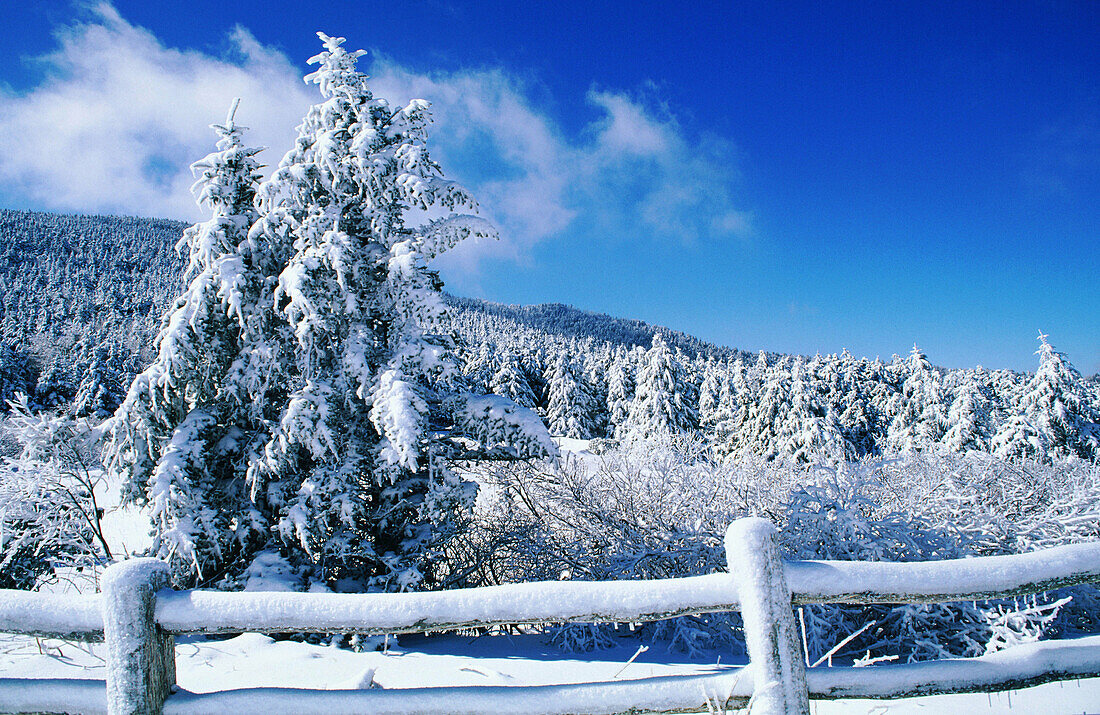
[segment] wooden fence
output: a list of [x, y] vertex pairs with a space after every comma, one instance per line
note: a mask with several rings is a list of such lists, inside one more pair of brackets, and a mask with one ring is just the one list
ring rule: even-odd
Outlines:
[[[937, 603], [1011, 596], [1100, 580], [1100, 543], [1065, 546], [1026, 554], [933, 562], [889, 563], [781, 560], [775, 528], [762, 519], [742, 519], [731, 525], [725, 540], [730, 573], [661, 580], [602, 582], [541, 582], [439, 592], [396, 594], [320, 594], [167, 590], [167, 567], [155, 559], [133, 559], [107, 568], [101, 595], [54, 595], [0, 590], [0, 632], [106, 641], [107, 681], [0, 679], [0, 712], [215, 713], [277, 712], [466, 713], [617, 713], [632, 710], [667, 712], [707, 711], [708, 703], [742, 707], [751, 701], [752, 713], [809, 713], [809, 698], [895, 698], [919, 695], [1012, 689], [1060, 679], [1100, 676], [1100, 636], [1064, 641], [1036, 642], [977, 658], [858, 668], [845, 667], [808, 669], [791, 606], [814, 603]], [[288, 688], [254, 688], [198, 694], [175, 689], [174, 635], [246, 632], [322, 632], [409, 633], [493, 625], [575, 622], [632, 622], [739, 609], [743, 615], [750, 665], [714, 675], [657, 677], [638, 680], [546, 686], [493, 686], [325, 691]]]

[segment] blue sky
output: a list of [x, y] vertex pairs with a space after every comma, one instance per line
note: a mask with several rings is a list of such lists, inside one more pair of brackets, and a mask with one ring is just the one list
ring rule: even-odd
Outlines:
[[918, 343], [938, 365], [1034, 368], [1039, 328], [1087, 374], [1100, 366], [1100, 3], [593, 3], [328, 3], [322, 11], [299, 3], [117, 2], [108, 6], [43, 1], [4, 8], [5, 36], [0, 52], [0, 205], [200, 218], [189, 194], [187, 164], [208, 151], [213, 139], [206, 125], [221, 118], [232, 96], [244, 98], [239, 116], [276, 164], [314, 90], [300, 82], [320, 29], [373, 52], [363, 62], [379, 94], [397, 102], [420, 96], [435, 103], [432, 149], [449, 175], [468, 184], [503, 234], [498, 244], [467, 247], [440, 266], [451, 291], [509, 303], [558, 302], [667, 325], [728, 346], [809, 354], [841, 351], [886, 358]]

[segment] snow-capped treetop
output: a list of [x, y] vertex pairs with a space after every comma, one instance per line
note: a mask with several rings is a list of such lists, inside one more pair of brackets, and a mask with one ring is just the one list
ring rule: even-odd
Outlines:
[[339, 93], [346, 93], [351, 100], [356, 98], [354, 92], [361, 92], [361, 96], [370, 94], [366, 84], [367, 77], [358, 72], [356, 66], [358, 58], [366, 54], [366, 50], [357, 50], [349, 53], [343, 46], [347, 38], [330, 36], [322, 32], [316, 32], [317, 36], [322, 40], [325, 50], [310, 58], [306, 63], [320, 65], [318, 69], [304, 77], [304, 82], [319, 84], [322, 96], [327, 98]]
[[192, 172], [198, 177], [192, 187], [199, 204], [219, 216], [248, 216], [251, 212], [254, 199], [254, 189], [260, 178], [258, 162], [253, 158], [264, 148], [245, 146], [242, 142], [242, 133], [248, 128], [236, 124], [234, 120], [240, 102], [239, 98], [234, 100], [225, 123], [210, 125], [219, 137], [216, 146], [217, 150], [191, 165]]
[[261, 149], [245, 147], [240, 140], [243, 129], [234, 123], [235, 101], [225, 125], [212, 125], [219, 138], [217, 150], [192, 166], [199, 178], [193, 189], [200, 204], [212, 210], [212, 217], [185, 230], [177, 247], [188, 249], [190, 283], [166, 316], [158, 341], [158, 356], [132, 383], [123, 402], [106, 426], [109, 438], [103, 452], [106, 466], [123, 477], [124, 494], [129, 501], [150, 503], [157, 536], [154, 546], [159, 556], [199, 577], [252, 536], [251, 506], [241, 497], [243, 490], [225, 479], [232, 470], [232, 458], [222, 446], [236, 443], [236, 436], [252, 422], [252, 402], [241, 381], [235, 379], [242, 335], [257, 311], [271, 304], [258, 299], [265, 284], [252, 262], [247, 233], [256, 216], [253, 199], [259, 174], [254, 156]]
[[1044, 438], [1051, 456], [1062, 457], [1075, 455], [1089, 460], [1100, 454], [1100, 408], [1092, 402], [1079, 373], [1070, 363], [1065, 354], [1058, 351], [1048, 342], [1047, 335], [1039, 332], [1040, 346], [1036, 353], [1039, 357], [1038, 369], [1025, 388], [1020, 401], [1021, 411]]
[[624, 430], [628, 434], [643, 436], [661, 432], [687, 432], [698, 428], [698, 398], [696, 386], [690, 381], [679, 355], [673, 352], [659, 333], [654, 335], [651, 349], [647, 351], [637, 376], [635, 393]]

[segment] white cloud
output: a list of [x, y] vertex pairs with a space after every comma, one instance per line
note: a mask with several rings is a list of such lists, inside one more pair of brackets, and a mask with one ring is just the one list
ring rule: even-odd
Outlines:
[[63, 28], [57, 34], [59, 49], [43, 58], [49, 77], [31, 92], [3, 97], [0, 103], [0, 174], [9, 194], [19, 194], [35, 205], [61, 210], [126, 213], [192, 219], [201, 215], [189, 191], [192, 180], [188, 165], [213, 149], [215, 137], [208, 125], [223, 120], [233, 98], [242, 97], [237, 122], [250, 127], [248, 142], [278, 148], [260, 155], [265, 164], [278, 163], [278, 151], [290, 146], [297, 126], [312, 97], [299, 72], [282, 54], [265, 49], [241, 27], [230, 35], [234, 57], [222, 57], [167, 48], [149, 32], [125, 22], [108, 3], [95, 6], [91, 20]]
[[[375, 93], [400, 104], [416, 96], [433, 103], [432, 151], [449, 175], [467, 184], [481, 202], [483, 212], [501, 228], [502, 241], [462, 247], [447, 263], [471, 270], [487, 254], [524, 261], [534, 245], [570, 230], [590, 232], [594, 240], [719, 240], [748, 237], [752, 232], [751, 215], [734, 208], [733, 186], [738, 174], [728, 142], [689, 139], [672, 116], [624, 93], [591, 90], [586, 104], [568, 109], [593, 116], [577, 138], [566, 137], [549, 111], [536, 105], [530, 86], [501, 68], [421, 74], [377, 54], [368, 67]], [[132, 213], [193, 219], [200, 214], [191, 197], [189, 164], [211, 150], [214, 138], [207, 125], [221, 120], [233, 97], [243, 97], [237, 120], [251, 127], [248, 142], [273, 147], [261, 156], [266, 164], [277, 164], [308, 104], [316, 98], [315, 88], [301, 82], [302, 70], [281, 53], [260, 43], [243, 27], [230, 32], [230, 57], [168, 48], [147, 31], [127, 23], [109, 4], [100, 4], [90, 19], [58, 31], [59, 50], [42, 59], [50, 70], [46, 81], [26, 93], [5, 96], [0, 107], [0, 180], [31, 204], [61, 210]]]
[[674, 119], [655, 112], [626, 94], [592, 90], [587, 94], [587, 106], [575, 110], [597, 113], [576, 141], [564, 136], [554, 120], [528, 98], [534, 93], [520, 81], [499, 70], [472, 70], [422, 75], [383, 58], [372, 63], [372, 85], [378, 94], [399, 103], [418, 96], [433, 101], [433, 151], [445, 168], [475, 191], [487, 216], [501, 228], [501, 244], [466, 246], [444, 263], [471, 269], [484, 253], [522, 258], [534, 244], [577, 226], [604, 240], [639, 241], [641, 237], [688, 242], [709, 239], [746, 239], [752, 235], [752, 214], [736, 209], [731, 189], [739, 176], [728, 141], [691, 142]]
[[608, 157], [613, 157], [622, 152], [639, 156], [659, 157], [667, 154], [678, 145], [677, 128], [671, 120], [657, 121], [641, 106], [624, 95], [593, 90], [588, 93], [588, 101], [605, 112], [606, 116], [597, 122], [597, 145], [600, 152]]

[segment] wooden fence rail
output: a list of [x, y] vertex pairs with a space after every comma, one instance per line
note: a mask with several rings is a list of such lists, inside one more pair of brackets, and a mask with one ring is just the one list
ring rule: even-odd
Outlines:
[[[690, 578], [610, 582], [541, 582], [428, 593], [368, 594], [239, 593], [166, 590], [167, 568], [155, 559], [135, 559], [110, 566], [103, 576], [103, 595], [54, 595], [0, 590], [0, 631], [106, 641], [107, 681], [0, 679], [0, 712], [208, 713], [225, 712], [520, 713], [618, 713], [633, 709], [666, 712], [706, 711], [708, 703], [743, 705], [752, 700], [752, 713], [809, 713], [809, 698], [891, 698], [940, 693], [987, 691], [1024, 687], [1052, 680], [1100, 676], [1100, 637], [1032, 643], [978, 658], [859, 668], [844, 667], [808, 669], [792, 613], [793, 605], [815, 603], [934, 603], [1010, 596], [1100, 580], [1100, 543], [1065, 546], [1026, 554], [933, 562], [885, 563], [781, 560], [775, 528], [762, 519], [743, 519], [732, 524], [725, 539], [730, 572]], [[175, 691], [174, 635], [244, 632], [351, 632], [406, 633], [520, 623], [575, 622], [633, 622], [732, 609], [742, 611], [750, 663], [715, 675], [658, 677], [639, 680], [547, 686], [492, 686], [379, 690], [317, 691], [288, 688], [252, 688], [203, 694]]]

